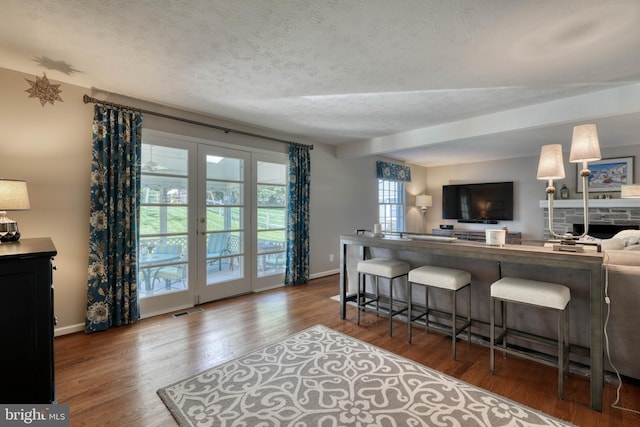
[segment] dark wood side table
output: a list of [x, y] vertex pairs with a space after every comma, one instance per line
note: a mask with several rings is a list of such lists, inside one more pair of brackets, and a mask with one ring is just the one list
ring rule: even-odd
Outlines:
[[50, 238], [36, 238], [34, 239], [22, 239], [17, 242], [0, 244], [0, 337], [2, 344], [0, 355], [0, 403], [52, 403], [56, 402], [54, 371], [54, 317], [53, 306], [52, 257], [58, 253]]

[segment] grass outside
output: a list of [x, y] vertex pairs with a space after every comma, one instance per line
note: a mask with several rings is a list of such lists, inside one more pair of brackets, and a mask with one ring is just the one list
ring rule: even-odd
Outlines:
[[[140, 236], [167, 233], [187, 233], [187, 218], [188, 208], [184, 206], [142, 206], [140, 216]], [[286, 211], [281, 209], [258, 208], [258, 229], [260, 233], [260, 239], [284, 242], [285, 236], [281, 229], [286, 227]], [[241, 208], [209, 207], [207, 215], [207, 230], [233, 230], [241, 228], [240, 223]], [[163, 218], [166, 218], [166, 227], [162, 227]], [[276, 228], [280, 230], [268, 231], [262, 231]], [[225, 228], [225, 215], [227, 220], [227, 225]]]

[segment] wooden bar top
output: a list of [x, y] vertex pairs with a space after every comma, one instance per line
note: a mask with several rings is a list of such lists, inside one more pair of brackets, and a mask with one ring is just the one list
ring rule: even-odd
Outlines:
[[431, 240], [427, 237], [419, 238], [389, 236], [391, 237], [375, 237], [368, 235], [341, 235], [340, 239], [343, 244], [412, 251], [425, 252], [438, 255], [451, 255], [484, 259], [497, 259], [512, 260], [516, 258], [529, 258], [531, 264], [543, 262], [543, 264], [568, 263], [592, 263], [600, 266], [603, 262], [603, 253], [588, 249], [583, 252], [574, 252], [556, 251], [550, 247], [527, 245], [519, 245], [489, 246], [484, 243], [461, 240], [446, 241], [437, 239]]

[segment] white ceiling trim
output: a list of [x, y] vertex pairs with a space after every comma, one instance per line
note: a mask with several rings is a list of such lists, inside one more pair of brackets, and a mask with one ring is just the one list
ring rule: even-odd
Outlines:
[[397, 151], [421, 148], [434, 144], [521, 130], [526, 130], [557, 125], [582, 122], [600, 118], [640, 112], [640, 84], [632, 84], [624, 86], [514, 109], [409, 131], [338, 146], [336, 152], [337, 158], [351, 158], [372, 155], [388, 154]]

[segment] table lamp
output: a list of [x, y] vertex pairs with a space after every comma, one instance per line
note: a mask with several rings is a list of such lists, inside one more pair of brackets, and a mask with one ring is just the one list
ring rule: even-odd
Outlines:
[[562, 152], [562, 147], [559, 143], [542, 146], [538, 166], [537, 179], [547, 181], [547, 185], [546, 190], [548, 202], [549, 232], [552, 236], [558, 238], [563, 237], [555, 233], [553, 222], [553, 202], [555, 190], [553, 180], [565, 179], [565, 173]]
[[7, 211], [26, 210], [30, 209], [30, 205], [29, 200], [26, 182], [22, 180], [16, 180], [0, 178], [0, 243], [5, 242], [11, 242], [19, 240], [20, 236], [17, 221], [11, 219], [7, 217]]
[[587, 236], [589, 229], [589, 209], [588, 205], [589, 195], [588, 189], [589, 179], [591, 172], [588, 168], [588, 162], [593, 161], [600, 160], [601, 156], [597, 128], [595, 124], [584, 124], [586, 125], [575, 126], [573, 131], [569, 162], [574, 163], [582, 163], [582, 167], [580, 174], [583, 184], [583, 202], [584, 232], [579, 236], [572, 236], [573, 239], [578, 239]]
[[582, 168], [580, 172], [580, 176], [583, 182], [583, 204], [584, 232], [578, 236], [574, 236], [570, 233], [558, 234], [553, 230], [553, 195], [555, 191], [553, 180], [565, 178], [562, 154], [562, 146], [558, 144], [552, 144], [543, 146], [541, 151], [538, 168], [537, 178], [548, 181], [547, 187], [549, 232], [553, 237], [562, 239], [563, 243], [571, 243], [586, 236], [589, 229], [589, 208], [588, 204], [589, 196], [589, 177], [591, 172], [588, 168], [588, 162], [597, 160], [601, 158], [597, 128], [595, 124], [574, 126], [572, 138], [569, 161], [573, 163], [582, 163]]

